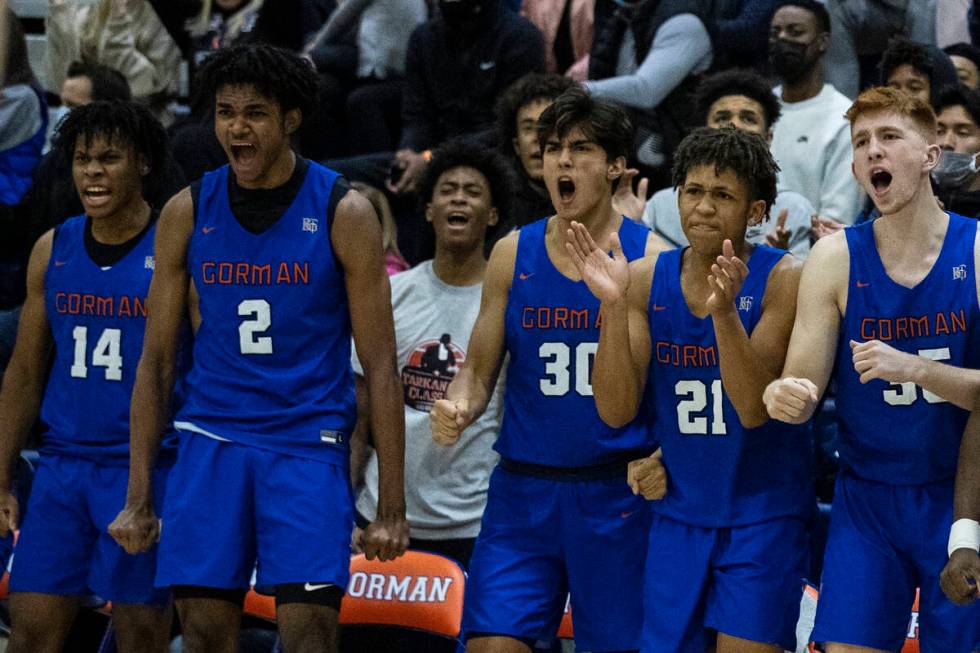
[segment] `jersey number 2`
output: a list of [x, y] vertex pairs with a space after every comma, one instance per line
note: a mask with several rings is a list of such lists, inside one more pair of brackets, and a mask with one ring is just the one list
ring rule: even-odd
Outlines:
[[[122, 380], [121, 330], [113, 327], [104, 329], [95, 346], [92, 353], [92, 365], [105, 368], [104, 376], [106, 380], [117, 381]], [[88, 378], [88, 369], [86, 364], [88, 335], [88, 326], [75, 326], [72, 333], [74, 341], [74, 357], [70, 372], [71, 376], [75, 378]]]
[[250, 317], [239, 324], [240, 352], [244, 354], [273, 354], [273, 344], [271, 336], [263, 336], [257, 335], [265, 332], [272, 324], [271, 309], [269, 302], [263, 299], [248, 299], [240, 302], [237, 310], [239, 317]]

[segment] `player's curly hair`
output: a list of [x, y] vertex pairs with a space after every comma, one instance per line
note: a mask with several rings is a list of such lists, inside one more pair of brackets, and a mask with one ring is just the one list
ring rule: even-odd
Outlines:
[[763, 110], [767, 130], [773, 128], [781, 113], [780, 104], [767, 81], [760, 75], [752, 70], [742, 69], [731, 69], [712, 75], [699, 84], [695, 93], [694, 103], [700, 125], [706, 124], [711, 106], [722, 97], [740, 95], [744, 96], [760, 104]]
[[685, 181], [689, 171], [700, 166], [713, 165], [717, 174], [729, 169], [749, 187], [751, 201], [764, 200], [766, 204], [766, 217], [775, 199], [777, 175], [779, 169], [770, 152], [768, 145], [759, 135], [730, 127], [718, 129], [702, 127], [693, 131], [681, 141], [675, 153], [672, 171], [672, 184], [678, 189]]
[[555, 74], [529, 73], [510, 85], [496, 103], [496, 114], [498, 141], [501, 152], [509, 159], [517, 159], [512, 143], [517, 134], [517, 116], [521, 108], [536, 100], [552, 101], [577, 83], [569, 78]]
[[209, 105], [213, 106], [216, 93], [224, 86], [251, 85], [264, 96], [276, 102], [284, 113], [295, 108], [300, 109], [304, 119], [312, 115], [319, 99], [317, 74], [311, 65], [294, 52], [262, 43], [247, 43], [220, 49], [206, 58], [198, 70], [196, 81], [201, 93]]
[[437, 183], [441, 175], [451, 169], [464, 166], [473, 168], [480, 172], [488, 181], [491, 197], [491, 203], [498, 211], [498, 224], [509, 224], [510, 212], [510, 190], [513, 184], [511, 170], [499, 154], [492, 150], [457, 137], [446, 142], [434, 150], [418, 188], [418, 195], [423, 205], [431, 201]]
[[73, 109], [60, 124], [52, 147], [64, 161], [72, 161], [78, 139], [82, 137], [85, 147], [89, 147], [94, 138], [101, 137], [113, 142], [119, 140], [133, 147], [136, 153], [143, 156], [150, 171], [143, 176], [142, 195], [152, 207], [161, 208], [180, 181], [173, 177], [173, 171], [177, 169], [173, 162], [166, 131], [147, 107], [136, 103], [117, 100], [113, 101], [97, 101]]

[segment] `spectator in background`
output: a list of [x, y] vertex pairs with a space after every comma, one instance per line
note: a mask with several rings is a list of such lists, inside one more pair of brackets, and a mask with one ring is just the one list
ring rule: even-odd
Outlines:
[[42, 91], [29, 63], [25, 38], [20, 21], [9, 8], [5, 10], [6, 18], [6, 69], [0, 94], [0, 205], [11, 206], [19, 202], [30, 185], [31, 176], [40, 159], [46, 136], [47, 110]]
[[843, 116], [851, 102], [824, 79], [824, 59], [830, 36], [830, 19], [826, 8], [815, 0], [784, 0], [773, 16], [769, 39], [769, 61], [782, 83], [773, 90], [781, 101], [782, 117], [774, 127], [771, 151], [780, 168], [780, 181], [784, 189], [800, 193], [812, 204], [818, 215], [817, 224], [852, 224], [863, 205], [863, 193], [851, 174], [851, 147], [849, 127]]
[[400, 134], [400, 110], [408, 42], [413, 30], [427, 19], [426, 0], [345, 0], [304, 48], [320, 72], [323, 87], [321, 91], [329, 126], [335, 124], [333, 141], [347, 141], [345, 150], [352, 154], [392, 150], [396, 147]]
[[[88, 64], [75, 60], [68, 67], [64, 81], [61, 86], [60, 96], [61, 106], [48, 114], [50, 118], [46, 145], [47, 149], [53, 140], [60, 122], [72, 109], [88, 104], [99, 99], [121, 99], [127, 101], [132, 99], [130, 88], [124, 76], [118, 70], [99, 64]], [[43, 167], [48, 157], [44, 157], [39, 168]]]
[[68, 67], [61, 88], [60, 97], [62, 106], [69, 110], [98, 100], [121, 100], [128, 101], [132, 99], [131, 89], [127, 80], [119, 71], [106, 65], [85, 63], [80, 61], [73, 61]]
[[937, 196], [947, 210], [972, 218], [980, 218], [980, 185], [975, 158], [980, 149], [980, 93], [960, 85], [946, 88], [940, 95], [935, 105], [937, 112], [938, 142], [943, 151], [938, 165], [931, 173]]
[[724, 70], [732, 68], [751, 68], [761, 73], [765, 68], [767, 59], [766, 42], [771, 19], [779, 0], [719, 0], [714, 5], [711, 17], [707, 24], [714, 49], [714, 60], [712, 66], [715, 70]]
[[[392, 298], [398, 366], [404, 387], [406, 510], [411, 539], [408, 547], [446, 555], [467, 568], [486, 503], [489, 478], [499, 456], [491, 449], [501, 428], [503, 384], [499, 383], [487, 410], [452, 448], [437, 444], [431, 437], [428, 414], [434, 402], [440, 399], [467, 356], [468, 341], [479, 310], [487, 262], [484, 256], [484, 240], [489, 228], [507, 216], [508, 170], [502, 159], [488, 149], [456, 139], [435, 150], [419, 189], [435, 236], [435, 257], [392, 279]], [[359, 527], [374, 519], [378, 500], [378, 457], [371, 451], [366, 463], [364, 483], [356, 503]], [[351, 447], [355, 452], [370, 441], [367, 387], [358, 375], [358, 418]], [[360, 365], [355, 355], [352, 367], [360, 375]]]
[[521, 15], [529, 19], [541, 32], [544, 38], [546, 72], [565, 75], [579, 82], [588, 78], [589, 55], [593, 40], [595, 0], [524, 0], [520, 7]]
[[495, 139], [493, 106], [496, 99], [510, 84], [529, 72], [542, 72], [544, 67], [543, 42], [540, 32], [530, 22], [507, 9], [501, 0], [439, 0], [439, 14], [415, 29], [409, 41], [403, 98], [401, 148], [395, 152], [380, 152], [325, 162], [327, 166], [342, 173], [348, 179], [365, 182], [389, 192], [399, 228], [399, 243], [408, 261], [414, 263], [431, 256], [430, 232], [415, 212], [414, 191], [423, 174], [432, 149], [451, 138], [459, 136], [483, 142], [490, 148]]
[[[703, 125], [714, 128], [734, 127], [757, 135], [770, 143], [773, 128], [779, 121], [780, 105], [764, 78], [754, 72], [736, 69], [719, 73], [705, 80], [699, 87], [695, 100], [695, 112]], [[746, 242], [755, 245], [765, 244], [789, 250], [801, 260], [809, 253], [811, 220], [814, 210], [809, 201], [797, 192], [779, 189], [779, 178], [777, 174], [777, 194], [769, 213], [769, 221], [749, 224], [746, 234]], [[670, 244], [681, 248], [689, 243], [682, 229], [677, 188], [666, 188], [655, 193], [642, 212], [642, 221]]]
[[541, 34], [528, 20], [513, 14], [502, 5], [501, 0], [438, 0], [439, 16], [418, 27], [409, 39], [406, 68], [407, 77], [403, 103], [403, 126], [401, 147], [395, 154], [393, 170], [398, 178], [389, 180], [389, 190], [401, 194], [414, 191], [425, 167], [425, 152], [454, 136], [491, 131], [494, 124], [493, 104], [497, 96], [513, 82], [528, 72], [544, 72], [544, 48]]
[[959, 82], [973, 89], [977, 89], [980, 84], [980, 49], [968, 43], [957, 43], [943, 49], [952, 62], [956, 70]]
[[511, 164], [521, 182], [514, 186], [511, 196], [511, 218], [501, 222], [497, 233], [504, 234], [513, 229], [553, 214], [554, 209], [543, 179], [543, 158], [536, 131], [537, 121], [542, 112], [560, 95], [575, 84], [571, 79], [554, 74], [539, 74], [533, 73], [523, 77], [509, 87], [499, 100], [496, 106], [498, 142], [500, 151]]
[[909, 94], [918, 97], [931, 104], [937, 99], [941, 90], [947, 86], [955, 86], [958, 82], [957, 72], [950, 58], [935, 46], [910, 41], [902, 37], [894, 37], [881, 57], [881, 84], [905, 91]]
[[826, 69], [827, 81], [848, 98], [854, 98], [861, 89], [877, 81], [876, 67], [891, 38], [897, 34], [903, 34], [915, 42], [936, 44], [936, 19], [938, 0], [827, 0], [826, 5], [833, 28], [830, 34], [826, 56]]
[[696, 75], [707, 70], [712, 60], [711, 40], [703, 20], [703, 3], [699, 0], [673, 0], [666, 2], [655, 0], [600, 0], [596, 10], [598, 29], [592, 48], [589, 65], [589, 80], [584, 85], [595, 97], [615, 102], [634, 111], [634, 119], [637, 129], [633, 154], [638, 162], [662, 173], [658, 187], [668, 184], [670, 155], [690, 125], [690, 93], [696, 84]]
[[5, 44], [2, 88], [0, 88], [0, 369], [5, 368], [13, 348], [19, 311], [24, 295], [24, 276], [29, 249], [23, 246], [25, 226], [20, 213], [20, 202], [30, 186], [31, 176], [41, 157], [46, 135], [47, 111], [42, 91], [30, 66], [24, 33], [19, 19], [5, 4], [0, 9], [3, 15], [4, 34], [0, 40]]
[[147, 0], [99, 0], [95, 4], [84, 5], [77, 0], [49, 0], [45, 24], [47, 37], [46, 60], [48, 85], [50, 89], [62, 89], [70, 63], [78, 60], [90, 65], [101, 64], [118, 70], [126, 79], [135, 99], [149, 106], [158, 119], [166, 126], [174, 119], [168, 106], [177, 91], [180, 51]]

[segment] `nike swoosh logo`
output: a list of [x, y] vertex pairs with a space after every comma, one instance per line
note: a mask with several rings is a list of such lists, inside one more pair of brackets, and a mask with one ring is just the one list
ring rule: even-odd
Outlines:
[[480, 62], [479, 66], [481, 70], [488, 70], [492, 69], [495, 65], [495, 61], [489, 61], [485, 62]]
[[66, 261], [56, 261], [58, 260], [54, 261], [54, 266], [56, 267], [60, 267], [66, 265]]
[[870, 283], [865, 283], [857, 280], [856, 284], [858, 288], [865, 288], [871, 285]]
[[529, 273], [531, 274], [525, 273], [521, 273], [520, 272], [519, 277], [521, 280], [525, 280], [529, 278], [535, 274], [536, 273]]
[[326, 588], [330, 586], [330, 583], [320, 584], [312, 584], [308, 582], [304, 585], [305, 591], [314, 591]]
[[207, 234], [208, 234], [215, 230], [217, 228], [212, 226], [213, 227], [203, 227], [202, 229], [202, 233]]
[[662, 311], [667, 309], [667, 307], [654, 304], [653, 309], [655, 311]]
[[622, 519], [626, 519], [630, 517], [633, 513], [635, 511], [630, 511], [628, 512], [622, 512], [620, 516], [621, 516]]

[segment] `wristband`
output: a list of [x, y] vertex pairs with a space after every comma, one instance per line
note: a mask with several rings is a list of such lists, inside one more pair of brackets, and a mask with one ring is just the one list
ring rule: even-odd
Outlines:
[[961, 548], [966, 548], [976, 551], [980, 551], [980, 524], [975, 520], [962, 518], [955, 521], [950, 530], [948, 545], [948, 555], [951, 556], [954, 551]]

